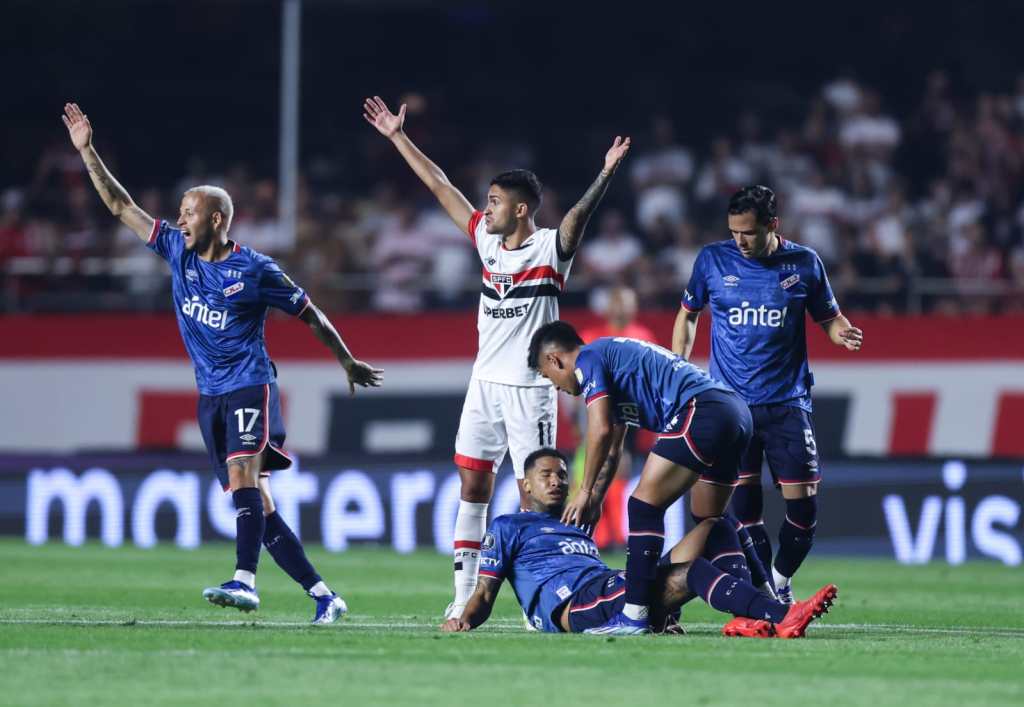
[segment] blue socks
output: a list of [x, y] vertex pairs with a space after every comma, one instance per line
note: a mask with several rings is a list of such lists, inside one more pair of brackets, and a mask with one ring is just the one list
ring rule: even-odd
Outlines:
[[741, 579], [747, 582], [751, 582], [751, 573], [740, 545], [740, 541], [732, 520], [728, 518], [721, 518], [715, 522], [707, 538], [702, 556], [710, 561], [717, 569]]
[[[746, 580], [760, 587], [765, 583], [771, 581], [766, 567], [762, 565], [760, 560], [755, 551], [752, 540], [746, 530], [734, 516], [727, 512], [722, 516], [722, 520], [727, 521], [734, 530], [733, 533], [736, 537], [736, 542], [739, 550], [741, 550], [745, 558]], [[695, 523], [700, 523], [704, 518], [691, 514]], [[706, 552], [709, 545], [705, 545]], [[714, 557], [714, 554], [705, 556]], [[709, 535], [709, 543], [711, 540], [711, 535]]]
[[265, 523], [263, 508], [260, 492], [258, 488], [243, 488], [233, 492], [232, 496], [236, 510], [236, 569], [256, 573], [259, 557], [261, 541], [264, 535]]
[[265, 517], [265, 529], [263, 537], [263, 544], [275, 561], [291, 578], [302, 586], [307, 593], [321, 578], [306, 556], [301, 542], [277, 511]]
[[770, 599], [749, 583], [740, 578], [723, 573], [702, 556], [693, 561], [687, 572], [687, 582], [688, 588], [717, 610], [734, 615], [780, 623], [788, 612], [789, 607], [777, 601]]
[[774, 567], [777, 573], [790, 579], [796, 572], [811, 549], [815, 532], [817, 513], [817, 495], [803, 498], [786, 500], [786, 518], [779, 530], [779, 548]]
[[753, 544], [753, 548], [767, 574], [772, 565], [772, 549], [770, 540], [765, 528], [763, 518], [763, 490], [760, 484], [754, 485], [743, 484], [736, 487], [731, 500], [731, 510], [747, 532]]
[[664, 520], [665, 510], [654, 506], [630, 496], [627, 506], [629, 522], [629, 534], [627, 544], [626, 583], [625, 603], [636, 606], [649, 607], [651, 603], [658, 565], [664, 545]]

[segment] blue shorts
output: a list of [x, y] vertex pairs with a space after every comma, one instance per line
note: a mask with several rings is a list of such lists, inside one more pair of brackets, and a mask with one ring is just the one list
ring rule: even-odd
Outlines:
[[617, 570], [608, 570], [588, 582], [573, 594], [569, 600], [569, 624], [571, 632], [576, 633], [605, 624], [610, 618], [623, 609], [625, 602], [625, 572]]
[[750, 410], [742, 399], [734, 393], [717, 389], [711, 389], [698, 394], [688, 402], [679, 416], [679, 429], [661, 434], [651, 451], [699, 474], [702, 481], [720, 485], [735, 486], [738, 478], [740, 462], [750, 442], [753, 426]]
[[792, 405], [770, 404], [750, 407], [754, 423], [754, 432], [749, 446], [740, 466], [740, 479], [761, 478], [762, 459], [766, 459], [776, 485], [811, 483], [820, 481], [820, 471], [812, 421], [809, 413], [801, 408]]
[[279, 392], [276, 383], [242, 388], [219, 396], [200, 395], [197, 414], [200, 429], [212, 464], [223, 487], [229, 488], [227, 465], [230, 460], [267, 452], [261, 476], [268, 476], [270, 471], [289, 468], [291, 460], [281, 449], [285, 439], [285, 430], [281, 413]]

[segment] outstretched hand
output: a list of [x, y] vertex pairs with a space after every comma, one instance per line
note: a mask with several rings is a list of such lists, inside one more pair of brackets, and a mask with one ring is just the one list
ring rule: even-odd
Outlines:
[[79, 107], [76, 103], [66, 103], [64, 107], [64, 113], [62, 119], [69, 132], [72, 143], [76, 150], [80, 151], [90, 146], [93, 132], [90, 122], [87, 115], [83, 114]]
[[605, 170], [614, 170], [626, 155], [629, 150], [631, 142], [630, 137], [626, 137], [616, 136], [612, 146], [608, 151], [605, 158]]
[[402, 104], [397, 115], [393, 114], [379, 96], [365, 99], [363, 117], [385, 137], [391, 138], [402, 130], [406, 114], [407, 104]]
[[375, 368], [364, 362], [357, 360], [353, 360], [345, 369], [348, 377], [350, 388], [350, 393], [354, 396], [356, 384], [362, 387], [380, 387], [382, 383], [382, 378], [383, 370]]

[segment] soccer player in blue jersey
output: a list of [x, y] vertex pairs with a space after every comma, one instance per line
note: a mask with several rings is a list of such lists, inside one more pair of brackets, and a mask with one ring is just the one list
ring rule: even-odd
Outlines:
[[571, 325], [558, 320], [537, 330], [531, 342], [528, 363], [566, 394], [585, 397], [587, 408], [584, 478], [572, 501], [567, 506], [562, 520], [582, 526], [592, 525], [599, 517], [605, 486], [603, 479], [619, 462], [626, 426], [639, 426], [658, 434], [658, 440], [647, 459], [638, 484], [627, 505], [629, 523], [625, 605], [622, 612], [610, 619], [606, 631], [623, 635], [648, 631], [650, 599], [658, 560], [664, 545], [664, 512], [680, 496], [690, 490], [690, 509], [696, 521], [724, 516], [737, 478], [739, 460], [749, 441], [752, 425], [749, 410], [740, 397], [688, 361], [653, 343], [624, 337], [602, 338], [586, 345]]
[[[733, 499], [733, 511], [747, 529], [764, 566], [771, 568], [779, 599], [792, 602], [791, 579], [811, 549], [817, 518], [816, 494], [821, 476], [811, 414], [811, 388], [814, 380], [808, 365], [805, 329], [805, 312], [822, 327], [833, 343], [852, 352], [861, 349], [864, 334], [841, 313], [819, 256], [811, 249], [780, 237], [777, 232], [779, 224], [775, 194], [765, 186], [748, 186], [732, 195], [728, 209], [728, 227], [733, 238], [706, 245], [699, 253], [673, 331], [673, 352], [689, 358], [701, 310], [709, 306], [712, 312], [710, 374], [743, 395], [751, 410], [754, 424], [752, 442], [740, 465], [740, 481]], [[764, 457], [786, 503], [786, 517], [780, 528], [778, 553], [772, 565], [772, 548], [764, 526], [761, 475]]]
[[346, 603], [325, 584], [305, 555], [302, 544], [275, 509], [269, 483], [269, 472], [289, 467], [291, 462], [281, 449], [285, 437], [275, 370], [264, 345], [264, 320], [270, 306], [300, 317], [332, 352], [345, 369], [352, 393], [356, 386], [379, 386], [382, 372], [354, 358], [328, 319], [270, 258], [228, 239], [233, 207], [229, 194], [219, 187], [199, 186], [184, 193], [176, 228], [143, 212], [110, 173], [92, 146], [92, 125], [76, 104], [66, 104], [63, 121], [88, 170], [92, 182], [107, 208], [171, 266], [173, 298], [180, 331], [193, 365], [200, 394], [198, 416], [204, 442], [222, 485], [231, 491], [236, 510], [236, 570], [232, 580], [202, 592], [211, 603], [252, 611], [260, 606], [255, 581], [261, 541], [278, 564], [316, 600], [315, 624], [332, 623], [347, 611]]
[[[503, 580], [508, 579], [522, 608], [535, 628], [548, 632], [606, 633], [607, 621], [623, 609], [627, 589], [622, 572], [605, 566], [592, 539], [579, 527], [562, 522], [569, 488], [566, 457], [553, 448], [540, 448], [526, 457], [524, 484], [532, 511], [501, 516], [493, 520], [482, 543], [482, 559], [478, 583], [461, 616], [444, 622], [441, 629], [448, 632], [469, 631], [487, 621]], [[832, 584], [824, 587], [811, 599], [789, 607], [763, 594], [750, 584], [734, 525], [722, 518], [700, 522], [660, 561], [653, 589], [652, 624], [675, 627], [669, 618], [688, 600], [698, 595], [715, 609], [736, 615], [722, 630], [728, 636], [796, 638], [802, 636], [809, 622], [827, 611], [837, 592]]]

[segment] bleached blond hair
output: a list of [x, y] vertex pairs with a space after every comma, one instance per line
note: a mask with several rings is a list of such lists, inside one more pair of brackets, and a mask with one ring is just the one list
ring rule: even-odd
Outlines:
[[207, 199], [211, 200], [212, 209], [223, 214], [225, 222], [225, 231], [229, 228], [231, 224], [233, 216], [233, 202], [230, 196], [226, 190], [220, 187], [209, 185], [199, 185], [189, 189], [184, 193], [198, 193], [203, 195]]

